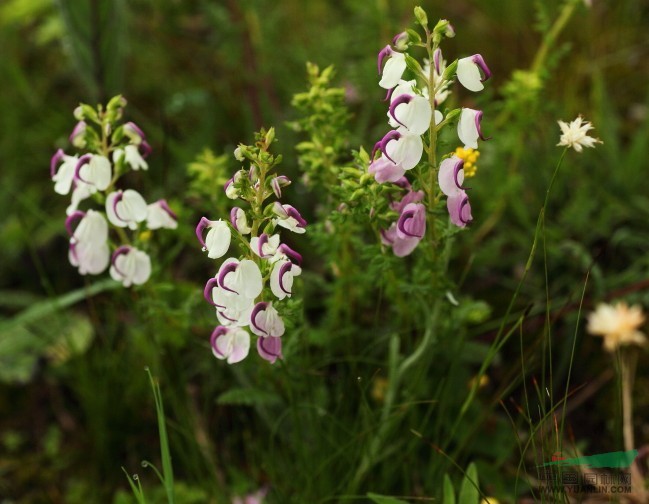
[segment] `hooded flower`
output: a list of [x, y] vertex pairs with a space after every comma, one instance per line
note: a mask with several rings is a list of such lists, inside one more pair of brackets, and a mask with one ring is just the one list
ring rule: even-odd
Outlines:
[[233, 364], [241, 361], [247, 357], [250, 347], [250, 334], [244, 329], [237, 327], [231, 327], [217, 326], [211, 336], [211, 346], [214, 357], [222, 360], [227, 359], [228, 364]]
[[80, 181], [90, 186], [95, 190], [103, 191], [107, 189], [110, 184], [112, 173], [110, 161], [106, 157], [99, 155], [87, 154], [80, 157], [75, 168], [75, 172], [74, 177], [75, 181]]
[[277, 201], [272, 211], [280, 217], [273, 222], [278, 225], [298, 234], [302, 234], [306, 232], [306, 227], [307, 223], [293, 206], [286, 204], [287, 205], [282, 205]]
[[[378, 70], [381, 77], [379, 84], [383, 89], [390, 89], [396, 86], [401, 79], [407, 67], [406, 63], [405, 54], [395, 51], [388, 45], [378, 53]], [[384, 60], [388, 58], [384, 65]]]
[[284, 323], [276, 309], [268, 302], [258, 302], [252, 310], [250, 317], [250, 328], [253, 333], [263, 338], [272, 337], [281, 337], [285, 331]]
[[[82, 275], [89, 274], [96, 275], [101, 273], [107, 268], [110, 257], [110, 252], [108, 242], [108, 225], [102, 214], [92, 209], [87, 212], [75, 212], [66, 219], [66, 228], [70, 236], [69, 257], [70, 263], [77, 268]], [[79, 221], [76, 229], [72, 229], [77, 220]]]
[[137, 191], [130, 189], [123, 191], [121, 190], [110, 193], [106, 200], [106, 213], [109, 221], [114, 225], [121, 228], [128, 227], [133, 230], [137, 229], [139, 223], [147, 219], [148, 210], [147, 205], [143, 197]]
[[146, 253], [131, 246], [119, 246], [112, 255], [111, 262], [110, 275], [114, 280], [122, 282], [124, 287], [129, 287], [132, 285], [142, 285], [149, 279], [151, 272], [151, 263], [150, 258]]
[[395, 182], [405, 175], [406, 170], [400, 165], [398, 165], [389, 160], [383, 153], [378, 159], [372, 161], [368, 169], [369, 173], [374, 174], [375, 179], [378, 183]]
[[148, 229], [154, 230], [162, 228], [171, 229], [176, 229], [178, 225], [177, 221], [178, 219], [177, 215], [172, 211], [165, 199], [161, 199], [147, 206], [147, 213], [146, 222]]
[[251, 249], [255, 254], [263, 259], [267, 259], [273, 256], [276, 252], [280, 244], [280, 236], [276, 234], [269, 237], [265, 232], [260, 236], [251, 238], [250, 243]]
[[249, 234], [251, 231], [251, 227], [249, 226], [246, 214], [244, 210], [238, 207], [232, 207], [230, 214], [230, 222], [235, 230], [242, 234]]
[[375, 146], [372, 155], [379, 149], [387, 159], [400, 166], [405, 170], [409, 170], [415, 167], [421, 159], [423, 152], [423, 143], [420, 135], [414, 135], [410, 133], [402, 127], [397, 130], [393, 130], [387, 133]]
[[484, 60], [479, 53], [469, 57], [458, 59], [456, 74], [459, 81], [466, 89], [476, 92], [481, 91], [484, 87], [483, 82], [487, 80], [491, 77], [491, 73]]
[[381, 240], [383, 244], [392, 248], [394, 254], [398, 257], [404, 257], [412, 253], [419, 243], [421, 239], [416, 237], [402, 238], [397, 234], [397, 223], [393, 223], [389, 229], [381, 231]]
[[140, 154], [139, 147], [135, 145], [126, 145], [123, 150], [120, 148], [115, 150], [113, 154], [113, 162], [118, 163], [123, 158], [128, 165], [130, 165], [133, 170], [137, 171], [141, 169], [146, 170], [148, 169], [148, 165], [143, 156]]
[[67, 195], [71, 189], [78, 160], [78, 156], [69, 156], [65, 154], [63, 150], [59, 149], [54, 155], [51, 160], [50, 169], [51, 178], [55, 183], [54, 189], [56, 193], [63, 195]]
[[282, 359], [282, 339], [279, 337], [274, 337], [271, 336], [267, 337], [259, 337], [257, 341], [257, 349], [260, 356], [272, 364], [274, 364], [278, 358]]
[[438, 176], [438, 181], [440, 189], [447, 197], [447, 207], [449, 214], [452, 223], [459, 227], [464, 227], [472, 220], [471, 209], [468, 197], [462, 184], [464, 180], [463, 160], [454, 155], [444, 159], [440, 165]]
[[248, 259], [239, 260], [235, 258], [228, 258], [222, 264], [217, 275], [218, 285], [223, 289], [229, 292], [237, 294], [249, 299], [255, 299], [261, 294], [263, 287], [263, 281], [260, 269], [255, 262]]
[[276, 297], [281, 300], [287, 297], [291, 297], [292, 293], [293, 279], [301, 274], [301, 268], [288, 259], [282, 259], [275, 263], [271, 272], [270, 281], [271, 290]]
[[391, 125], [395, 127], [403, 126], [411, 135], [422, 135], [429, 129], [431, 122], [432, 114], [432, 110], [428, 99], [420, 95], [402, 94], [392, 101], [389, 108], [389, 115], [392, 120]]
[[489, 140], [483, 136], [481, 129], [482, 111], [468, 108], [462, 108], [462, 109], [458, 123], [457, 131], [459, 139], [463, 143], [465, 148], [477, 149], [478, 147], [477, 140], [480, 139], [484, 141]]
[[[215, 221], [209, 221], [206, 217], [202, 217], [196, 229], [196, 234], [203, 251], [208, 251], [208, 258], [216, 259], [221, 257], [226, 254], [230, 246], [231, 238], [231, 232], [226, 222], [221, 220]], [[209, 230], [204, 240], [203, 233], [206, 228]]]

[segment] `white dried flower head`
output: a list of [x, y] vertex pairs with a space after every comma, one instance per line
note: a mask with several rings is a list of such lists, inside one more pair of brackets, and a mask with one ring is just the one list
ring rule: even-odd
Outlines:
[[590, 334], [604, 337], [604, 348], [610, 352], [615, 352], [619, 347], [633, 344], [640, 345], [646, 344], [647, 338], [642, 332], [638, 330], [645, 320], [645, 316], [640, 306], [634, 305], [630, 307], [625, 302], [620, 302], [615, 305], [605, 304], [599, 304], [594, 312], [589, 315], [587, 329]]
[[573, 149], [578, 152], [582, 151], [583, 147], [593, 148], [596, 143], [602, 143], [601, 140], [592, 137], [587, 134], [589, 130], [594, 128], [590, 122], [584, 121], [581, 115], [569, 123], [558, 121], [562, 133], [560, 138], [560, 142], [556, 146], [565, 146]]

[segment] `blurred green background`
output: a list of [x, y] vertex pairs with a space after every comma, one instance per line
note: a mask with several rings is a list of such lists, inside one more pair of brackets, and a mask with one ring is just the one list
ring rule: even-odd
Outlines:
[[[119, 466], [138, 467], [139, 460], [156, 454], [155, 414], [142, 370], [159, 350], [171, 383], [197, 402], [168, 398], [177, 417], [192, 407], [203, 409], [227, 372], [217, 367], [204, 343], [210, 324], [198, 298], [207, 269], [191, 238], [196, 220], [211, 210], [189, 193], [188, 165], [208, 146], [218, 155], [230, 152], [261, 126], [276, 126], [286, 174], [299, 180], [295, 151], [296, 135], [284, 123], [295, 118], [290, 97], [306, 87], [305, 62], [337, 66], [337, 84], [344, 87], [353, 117], [349, 146], [369, 148], [386, 130], [383, 91], [377, 86], [376, 53], [399, 31], [411, 23], [414, 1], [234, 0], [227, 1], [65, 0], [3, 0], [0, 7], [0, 312], [4, 323], [40, 301], [91, 285], [67, 263], [67, 243], [63, 224], [67, 199], [54, 194], [47, 164], [56, 148], [68, 148], [67, 137], [75, 122], [71, 113], [79, 102], [97, 104], [120, 92], [128, 99], [127, 117], [145, 129], [153, 148], [148, 174], [133, 180], [152, 198], [166, 196], [180, 211], [181, 238], [165, 238], [161, 247], [170, 252], [160, 268], [169, 282], [157, 290], [145, 314], [149, 329], [134, 329], [132, 342], [119, 341], [113, 334], [130, 321], [129, 299], [106, 296], [60, 315], [42, 315], [0, 328], [0, 502], [111, 502], [113, 490], [127, 487]], [[470, 95], [462, 103], [486, 109], [483, 127], [495, 140], [485, 145], [475, 186], [474, 229], [461, 236], [454, 267], [464, 292], [489, 303], [498, 322], [525, 263], [537, 214], [559, 153], [557, 119], [571, 120], [582, 112], [605, 144], [566, 161], [548, 215], [548, 235], [555, 245], [548, 251], [553, 295], [561, 307], [578, 300], [586, 270], [592, 271], [587, 304], [619, 296], [649, 306], [649, 187], [646, 174], [649, 151], [649, 3], [642, 0], [594, 0], [592, 8], [579, 4], [542, 65], [543, 85], [527, 96], [512, 72], [531, 68], [542, 38], [564, 5], [564, 1], [460, 0], [422, 2], [431, 18], [448, 18], [458, 34], [444, 46], [448, 59], [481, 52], [494, 74], [487, 92], [475, 103]], [[611, 379], [607, 357], [599, 350], [600, 342], [584, 338], [574, 372], [579, 383], [600, 377], [604, 387]], [[178, 472], [198, 488], [212, 488], [195, 482], [227, 461], [195, 456], [202, 448], [199, 443], [176, 456]], [[577, 413], [586, 438], [611, 427], [613, 386], [592, 403], [598, 415]], [[637, 401], [639, 441], [649, 440], [649, 400], [645, 392]], [[540, 269], [524, 287], [526, 302], [535, 305], [545, 297]], [[239, 428], [251, 415], [244, 411], [219, 421], [224, 433]], [[293, 196], [309, 216], [315, 208], [306, 189], [294, 186]], [[573, 333], [576, 317], [574, 307], [558, 319], [558, 332]], [[518, 358], [514, 347], [495, 370], [491, 381], [507, 378], [507, 363]], [[649, 390], [646, 353], [640, 363], [637, 390]], [[488, 339], [492, 323], [472, 328], [477, 338]], [[557, 357], [565, 370], [565, 346], [560, 346]], [[171, 305], [178, 311], [160, 314], [158, 310]], [[601, 439], [595, 446], [605, 450], [611, 446]], [[317, 257], [306, 260], [318, 272]], [[237, 469], [227, 480], [242, 479]], [[198, 489], [195, 502], [207, 501]], [[187, 321], [196, 312], [202, 319]]]

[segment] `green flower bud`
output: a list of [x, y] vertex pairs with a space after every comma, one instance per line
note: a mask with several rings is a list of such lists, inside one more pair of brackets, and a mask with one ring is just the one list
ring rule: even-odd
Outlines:
[[420, 6], [416, 6], [414, 9], [414, 14], [417, 21], [424, 29], [427, 29], [428, 25], [428, 20], [427, 15], [423, 8]]

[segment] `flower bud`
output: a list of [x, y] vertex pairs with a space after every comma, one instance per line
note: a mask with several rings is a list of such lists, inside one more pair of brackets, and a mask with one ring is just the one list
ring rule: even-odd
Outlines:
[[428, 25], [428, 20], [427, 15], [423, 8], [420, 6], [416, 6], [414, 9], [414, 13], [415, 17], [420, 25], [424, 28], [426, 29]]

